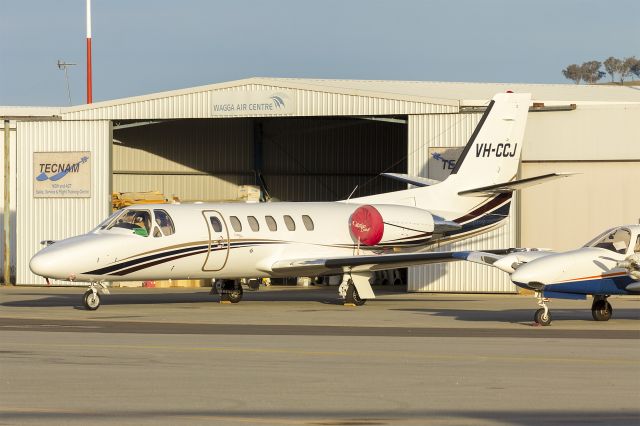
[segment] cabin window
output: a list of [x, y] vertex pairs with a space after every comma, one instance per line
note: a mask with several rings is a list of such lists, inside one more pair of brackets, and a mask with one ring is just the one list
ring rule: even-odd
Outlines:
[[314, 229], [314, 223], [310, 216], [306, 215], [303, 215], [302, 218], [303, 223], [305, 227], [308, 231], [313, 231]]
[[640, 253], [640, 234], [637, 238], [634, 249], [634, 253]]
[[230, 222], [232, 227], [235, 232], [241, 232], [242, 230], [242, 225], [238, 217], [234, 216], [230, 216]]
[[149, 210], [136, 210], [130, 209], [123, 211], [125, 212], [109, 225], [107, 229], [118, 228], [131, 229], [134, 234], [146, 237], [149, 236], [151, 229], [151, 216]]
[[173, 222], [171, 218], [166, 211], [158, 209], [157, 208], [154, 212], [155, 219], [157, 224], [164, 235], [167, 236], [171, 235], [175, 233], [175, 228]]
[[273, 217], [268, 215], [269, 216], [265, 216], [265, 220], [270, 231], [277, 231], [277, 224], [274, 218]]
[[210, 219], [213, 231], [218, 233], [223, 231], [221, 230], [223, 229], [221, 221], [216, 217], [215, 216], [211, 216]]
[[247, 218], [249, 225], [252, 230], [252, 231], [257, 232], [261, 229], [257, 220], [254, 216], [248, 216]]
[[629, 231], [623, 228], [618, 228], [591, 243], [589, 246], [602, 248], [621, 254], [625, 254], [631, 242], [631, 235]]
[[295, 231], [296, 227], [295, 222], [292, 217], [288, 215], [284, 215], [284, 221], [286, 226], [289, 231]]

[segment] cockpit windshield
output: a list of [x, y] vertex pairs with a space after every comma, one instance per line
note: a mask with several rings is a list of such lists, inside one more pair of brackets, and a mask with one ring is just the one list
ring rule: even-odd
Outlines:
[[102, 230], [107, 228], [123, 211], [124, 210], [120, 209], [111, 214], [109, 217], [104, 220], [99, 224], [97, 226], [94, 230]]
[[585, 247], [596, 247], [606, 249], [621, 254], [625, 254], [629, 246], [631, 239], [631, 235], [630, 231], [624, 228], [615, 228], [615, 229], [607, 231], [586, 244]]
[[151, 216], [149, 210], [140, 210], [129, 209], [122, 211], [121, 215], [116, 218], [109, 223], [107, 225], [105, 229], [109, 230], [115, 228], [131, 229], [134, 234], [146, 237], [149, 236], [151, 228]]

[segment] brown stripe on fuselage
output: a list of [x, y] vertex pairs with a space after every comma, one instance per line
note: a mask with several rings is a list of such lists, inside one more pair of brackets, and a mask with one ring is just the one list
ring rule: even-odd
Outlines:
[[124, 261], [132, 259], [136, 257], [147, 255], [170, 250], [177, 249], [185, 247], [194, 246], [205, 244], [209, 244], [210, 242], [208, 239], [203, 241], [193, 242], [184, 243], [170, 246], [166, 246], [162, 248], [152, 250], [136, 254], [126, 258], [120, 259], [118, 261]]
[[478, 207], [474, 210], [461, 217], [454, 220], [456, 222], [462, 224], [469, 221], [474, 219], [482, 215], [488, 211], [504, 203], [512, 198], [512, 193], [510, 192], [508, 193], [504, 193], [497, 196]]

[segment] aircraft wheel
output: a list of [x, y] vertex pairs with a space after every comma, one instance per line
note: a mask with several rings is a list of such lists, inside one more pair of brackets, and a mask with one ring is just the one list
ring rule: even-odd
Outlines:
[[366, 299], [361, 299], [355, 286], [351, 281], [348, 286], [346, 295], [345, 299], [345, 303], [348, 303], [353, 304], [357, 306], [361, 306], [365, 304], [366, 303]]
[[543, 308], [539, 308], [535, 313], [534, 317], [534, 321], [538, 324], [542, 326], [547, 326], [551, 324], [551, 316], [549, 312], [548, 311], [545, 315], [545, 309]]
[[592, 310], [592, 316], [595, 321], [607, 321], [611, 318], [613, 311], [611, 304], [605, 300], [598, 300], [593, 303]]
[[243, 289], [241, 285], [237, 284], [232, 281], [225, 283], [225, 288], [222, 294], [229, 302], [234, 303], [238, 303], [242, 300], [243, 294]]
[[100, 297], [98, 293], [93, 291], [94, 290], [87, 290], [84, 294], [83, 299], [83, 303], [86, 309], [89, 310], [95, 310], [99, 308], [100, 304]]

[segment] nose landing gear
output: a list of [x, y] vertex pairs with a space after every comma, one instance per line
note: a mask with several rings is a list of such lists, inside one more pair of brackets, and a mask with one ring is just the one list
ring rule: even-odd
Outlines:
[[542, 326], [547, 326], [551, 324], [551, 317], [547, 303], [549, 299], [544, 297], [542, 292], [536, 292], [536, 297], [538, 300], [538, 305], [542, 307], [536, 311], [534, 317], [534, 322]]
[[100, 299], [100, 292], [108, 296], [109, 291], [107, 287], [102, 283], [91, 283], [88, 290], [84, 293], [83, 298], [83, 303], [84, 307], [88, 310], [97, 310], [99, 307], [101, 302]]

